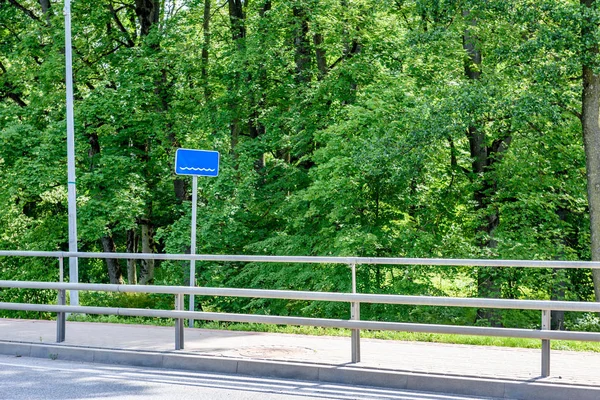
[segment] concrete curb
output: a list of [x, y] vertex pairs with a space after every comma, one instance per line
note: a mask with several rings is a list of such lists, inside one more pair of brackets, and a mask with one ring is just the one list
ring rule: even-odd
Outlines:
[[96, 363], [175, 369], [266, 377], [287, 378], [303, 380], [401, 389], [408, 390], [519, 400], [562, 400], [566, 399], [593, 400], [600, 399], [600, 387], [568, 384], [560, 384], [541, 381], [509, 380], [435, 374], [416, 373], [360, 367], [294, 362], [273, 361], [207, 356], [181, 352], [159, 352], [56, 345], [21, 342], [0, 341], [0, 354]]

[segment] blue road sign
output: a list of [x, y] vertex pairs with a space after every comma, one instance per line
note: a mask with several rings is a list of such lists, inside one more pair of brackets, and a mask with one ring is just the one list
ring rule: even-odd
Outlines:
[[215, 151], [202, 150], [184, 149], [181, 148], [176, 150], [175, 163], [175, 172], [177, 175], [206, 176], [215, 177], [218, 175], [219, 165], [219, 152]]

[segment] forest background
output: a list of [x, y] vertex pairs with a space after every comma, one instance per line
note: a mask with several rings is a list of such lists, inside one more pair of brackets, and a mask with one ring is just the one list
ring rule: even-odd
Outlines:
[[[176, 147], [218, 150], [221, 154], [220, 177], [199, 179], [197, 253], [340, 256], [600, 260], [600, 193], [599, 62], [600, 14], [595, 0], [387, 0], [75, 0], [72, 4], [79, 251], [189, 253], [191, 181], [172, 172]], [[63, 2], [47, 0], [0, 0], [0, 250], [68, 250]], [[587, 270], [451, 268], [362, 265], [358, 272], [359, 292], [376, 293], [582, 300], [594, 300], [594, 277], [600, 299], [600, 277]], [[348, 292], [351, 275], [345, 266], [275, 265], [255, 263], [198, 263], [198, 285]], [[537, 312], [364, 305], [361, 314], [366, 319], [529, 327], [540, 325]], [[189, 271], [186, 263], [81, 259], [80, 281], [140, 284], [189, 284]], [[347, 306], [324, 303], [198, 298], [198, 308], [206, 310], [347, 318]], [[0, 259], [0, 279], [56, 281], [58, 271], [45, 260]], [[554, 328], [600, 329], [599, 320], [592, 315], [554, 313]], [[2, 290], [0, 301], [54, 302], [53, 292]], [[161, 297], [117, 299], [93, 294], [82, 297], [82, 304], [117, 301], [151, 307], [161, 306]]]

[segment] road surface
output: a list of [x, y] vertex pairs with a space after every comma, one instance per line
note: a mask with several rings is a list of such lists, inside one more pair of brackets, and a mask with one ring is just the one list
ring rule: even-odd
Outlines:
[[385, 400], [470, 400], [480, 398], [386, 389], [369, 387], [360, 387], [312, 382], [237, 376], [229, 375], [114, 365], [104, 365], [46, 359], [0, 355], [0, 399], [109, 399], [130, 400], [153, 399], [200, 400], [287, 400], [330, 399]]

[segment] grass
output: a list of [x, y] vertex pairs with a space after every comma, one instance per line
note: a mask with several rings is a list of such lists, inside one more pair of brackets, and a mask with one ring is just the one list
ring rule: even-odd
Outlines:
[[[382, 331], [363, 331], [360, 337], [386, 340], [390, 340], [488, 346], [537, 349], [541, 348], [541, 340], [532, 339], [459, 335]], [[211, 321], [200, 321], [196, 320], [195, 326], [200, 328], [221, 330], [297, 334], [321, 336], [338, 336], [347, 337], [351, 336], [351, 331], [347, 329], [261, 324], [219, 322]], [[157, 300], [166, 301], [172, 301], [169, 296], [140, 294], [136, 293], [92, 293], [82, 293], [81, 301], [100, 306], [112, 307], [155, 308]], [[175, 322], [171, 319], [161, 318], [90, 315], [71, 315], [70, 320], [78, 321], [152, 325], [159, 326], [173, 326]], [[435, 283], [437, 288], [454, 296], [470, 296], [469, 291], [473, 284], [471, 279], [455, 275], [453, 279], [433, 273], [430, 279]], [[600, 342], [556, 341], [551, 341], [551, 349], [560, 350], [600, 352]], [[573, 330], [589, 330], [584, 326], [574, 326]], [[597, 321], [591, 317], [588, 326], [597, 325]], [[525, 324], [514, 324], [510, 326], [529, 326]], [[520, 313], [519, 318], [525, 318]], [[507, 316], [511, 315], [508, 309]]]
[[85, 322], [100, 322], [104, 323], [127, 324], [145, 325], [162, 326], [174, 326], [174, 320], [165, 318], [137, 317], [128, 317], [112, 315], [93, 315], [73, 314], [69, 316], [68, 321]]
[[[541, 348], [541, 340], [532, 339], [476, 336], [441, 334], [382, 331], [364, 331], [360, 332], [362, 338], [371, 338], [375, 339], [455, 344], [537, 349]], [[196, 321], [195, 327], [206, 329], [274, 333], [299, 334], [305, 335], [349, 337], [351, 333], [349, 329], [300, 326], [272, 325], [268, 324], [232, 323], [208, 321]], [[174, 321], [169, 319], [138, 317], [103, 316], [87, 315], [73, 315], [68, 319], [71, 321], [98, 322], [128, 324], [138, 324], [160, 326], [174, 326]], [[551, 341], [551, 349], [559, 350], [600, 352], [600, 342]]]

